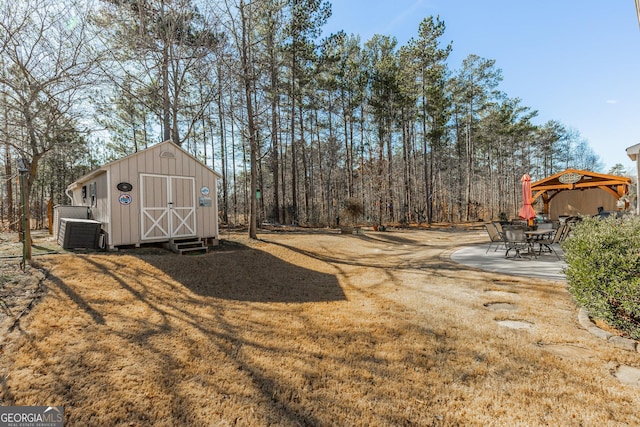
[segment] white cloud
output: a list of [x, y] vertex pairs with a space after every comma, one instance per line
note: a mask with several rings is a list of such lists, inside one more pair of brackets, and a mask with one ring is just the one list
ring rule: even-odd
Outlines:
[[[394, 17], [387, 25], [383, 33], [384, 34], [391, 33], [397, 27], [401, 26], [406, 23], [407, 18], [411, 17], [420, 16], [420, 9], [424, 8], [425, 4], [424, 0], [416, 0], [411, 4]], [[417, 31], [417, 28], [414, 30]]]

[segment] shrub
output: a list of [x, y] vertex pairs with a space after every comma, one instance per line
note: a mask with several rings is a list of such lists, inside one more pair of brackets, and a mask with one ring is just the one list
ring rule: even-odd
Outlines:
[[568, 266], [566, 272], [569, 290], [580, 305], [584, 307], [592, 317], [603, 319], [611, 325], [627, 333], [634, 339], [640, 339], [640, 217], [630, 216], [622, 218], [609, 218], [605, 219], [587, 218], [572, 229], [571, 236], [562, 244]]
[[352, 224], [355, 224], [357, 222], [357, 218], [363, 215], [364, 209], [362, 202], [358, 199], [354, 197], [344, 200], [344, 211], [347, 216], [351, 219]]

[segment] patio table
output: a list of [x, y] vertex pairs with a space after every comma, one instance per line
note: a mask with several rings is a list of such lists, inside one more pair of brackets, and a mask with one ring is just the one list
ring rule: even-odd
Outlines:
[[554, 233], [555, 233], [556, 229], [537, 229], [539, 230], [535, 230], [525, 231], [525, 234], [530, 237], [534, 239], [542, 238], [539, 236], [547, 237], [545, 236], [549, 236]]
[[[555, 229], [540, 229], [534, 230], [525, 231], [528, 240], [533, 248], [537, 242], [541, 240], [544, 240], [552, 236], [556, 231]], [[542, 254], [542, 246], [543, 245], [539, 244], [539, 249], [538, 254]]]
[[[506, 253], [504, 258], [523, 259], [522, 253], [536, 257], [536, 255], [532, 244], [524, 229], [520, 228], [509, 228], [504, 231]], [[509, 257], [509, 253], [514, 249], [515, 253], [514, 257]]]

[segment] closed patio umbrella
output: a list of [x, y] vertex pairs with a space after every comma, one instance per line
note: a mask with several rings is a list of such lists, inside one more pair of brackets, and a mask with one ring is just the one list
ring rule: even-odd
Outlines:
[[531, 204], [532, 195], [531, 194], [531, 180], [530, 175], [526, 174], [521, 177], [522, 187], [523, 204], [519, 212], [519, 217], [527, 220], [530, 224], [532, 219], [536, 217], [536, 214]]

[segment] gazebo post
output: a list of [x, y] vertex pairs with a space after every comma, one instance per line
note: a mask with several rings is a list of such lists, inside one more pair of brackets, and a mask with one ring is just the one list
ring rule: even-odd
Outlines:
[[543, 204], [543, 216], [544, 214], [547, 218], [549, 214], [549, 198], [547, 193], [546, 192], [542, 194]]

